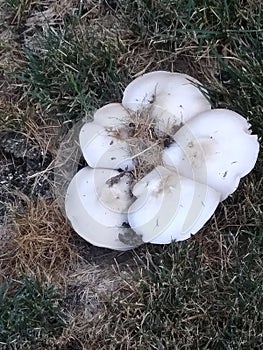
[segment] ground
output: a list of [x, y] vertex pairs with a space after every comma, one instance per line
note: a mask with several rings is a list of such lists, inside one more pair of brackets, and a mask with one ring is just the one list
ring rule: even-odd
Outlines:
[[58, 173], [57, 164], [71, 155], [67, 176], [71, 176], [83, 163], [79, 152], [68, 138], [72, 129], [82, 118], [91, 119], [94, 110], [110, 102], [120, 102], [123, 90], [130, 81], [143, 73], [161, 69], [186, 73], [200, 80], [210, 93], [212, 106], [232, 109], [249, 119], [253, 133], [262, 136], [263, 12], [257, 0], [237, 0], [220, 2], [211, 0], [187, 1], [178, 0], [60, 1], [0, 0], [0, 182], [1, 186], [0, 203], [0, 282], [0, 349], [159, 349], [261, 349], [263, 345], [262, 256], [262, 151], [253, 171], [242, 180], [237, 191], [219, 206], [212, 218], [199, 233], [187, 241], [166, 246], [144, 245], [130, 252], [117, 252], [95, 247], [78, 237], [66, 219], [63, 208], [64, 174]]

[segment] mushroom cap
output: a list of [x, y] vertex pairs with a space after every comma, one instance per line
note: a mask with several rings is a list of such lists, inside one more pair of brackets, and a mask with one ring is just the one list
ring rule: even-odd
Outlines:
[[259, 144], [256, 136], [251, 134], [249, 129], [250, 125], [247, 120], [237, 113], [226, 109], [214, 109], [214, 110], [203, 112], [185, 124], [173, 137], [174, 143], [164, 150], [163, 155], [164, 164], [176, 168], [178, 172], [182, 175], [207, 185], [221, 193], [221, 202], [236, 190], [241, 178], [250, 172], [254, 166], [259, 152]]
[[125, 244], [119, 240], [119, 234], [123, 235], [130, 229], [124, 224], [128, 222], [127, 215], [127, 210], [133, 200], [130, 191], [130, 177], [126, 174], [121, 175], [117, 171], [106, 169], [92, 169], [89, 167], [85, 167], [76, 174], [71, 181], [67, 191], [65, 203], [66, 214], [69, 219], [74, 230], [82, 237], [89, 242], [97, 246], [120, 250], [132, 249], [135, 246]]
[[127, 111], [123, 108], [121, 104], [113, 103], [98, 109], [94, 115], [94, 121], [85, 123], [81, 129], [79, 137], [80, 145], [83, 155], [89, 166], [96, 168], [132, 170], [134, 167], [132, 160], [131, 160], [128, 146], [126, 142], [127, 134], [125, 124], [129, 115]]
[[213, 214], [219, 202], [220, 194], [213, 189], [205, 185], [179, 175], [175, 171], [171, 171], [163, 167], [159, 166], [148, 174], [134, 186], [133, 193], [137, 198], [133, 204], [129, 207], [128, 214], [128, 218], [130, 226], [137, 234], [142, 235], [143, 242], [148, 242], [160, 244], [169, 244], [174, 240], [181, 241], [190, 238], [191, 235], [199, 231]]
[[137, 111], [150, 106], [151, 112], [156, 120], [158, 130], [170, 134], [179, 126], [186, 122], [198, 113], [211, 109], [211, 106], [206, 96], [206, 90], [202, 88], [202, 84], [197, 80], [185, 74], [162, 71], [156, 71], [142, 75], [131, 82], [124, 91], [122, 103], [124, 107], [133, 111]]
[[119, 103], [110, 103], [98, 109], [94, 114], [94, 119], [95, 123], [100, 125], [106, 128], [111, 127], [115, 127], [120, 128], [127, 123], [127, 120], [129, 116], [129, 112]]

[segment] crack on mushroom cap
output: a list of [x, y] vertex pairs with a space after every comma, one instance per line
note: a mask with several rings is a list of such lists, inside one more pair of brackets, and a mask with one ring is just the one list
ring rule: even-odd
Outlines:
[[121, 178], [126, 175], [130, 175], [132, 173], [128, 171], [122, 171], [121, 169], [121, 172], [119, 174], [112, 177], [106, 181], [106, 184], [110, 186], [108, 187], [112, 187], [114, 184], [118, 184]]

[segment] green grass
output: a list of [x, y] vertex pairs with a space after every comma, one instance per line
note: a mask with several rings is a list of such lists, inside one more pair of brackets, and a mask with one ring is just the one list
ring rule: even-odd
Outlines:
[[17, 11], [21, 11], [23, 13], [26, 9], [30, 7], [30, 0], [4, 0], [3, 2], [7, 4], [10, 8]]
[[17, 76], [24, 82], [30, 96], [47, 108], [48, 112], [54, 119], [69, 120], [69, 119], [76, 120], [102, 105], [112, 101], [119, 101], [121, 98], [121, 87], [120, 83], [125, 80], [125, 69], [118, 67], [118, 59], [122, 52], [122, 45], [116, 40], [114, 41], [109, 39], [102, 33], [102, 37], [96, 36], [96, 30], [91, 28], [84, 31], [73, 18], [73, 23], [65, 23], [63, 28], [58, 29], [50, 28], [45, 35], [39, 35], [37, 43], [41, 51], [37, 53], [27, 50], [25, 52], [28, 60], [26, 69]]
[[[263, 74], [263, 61], [262, 57], [263, 51], [263, 43], [259, 32], [257, 37], [252, 37], [248, 33], [238, 39], [240, 40], [233, 45], [233, 54], [232, 61], [226, 63], [226, 62], [217, 52], [215, 55], [219, 65], [221, 73], [225, 74], [226, 82], [222, 77], [222, 75], [218, 77], [219, 82], [222, 83], [214, 86], [210, 85], [208, 87], [209, 92], [212, 97], [212, 102], [215, 107], [228, 108], [234, 110], [249, 119], [252, 125], [252, 130], [260, 136], [263, 132], [262, 118], [263, 112], [263, 107], [261, 102], [263, 97], [263, 84], [261, 78]], [[262, 162], [260, 158], [258, 164], [262, 170]]]
[[101, 344], [99, 349], [156, 349], [160, 350], [193, 349], [260, 349], [263, 344], [263, 304], [262, 293], [263, 279], [262, 266], [263, 262], [261, 249], [263, 236], [262, 232], [251, 235], [247, 234], [217, 237], [213, 234], [209, 243], [219, 248], [221, 244], [219, 240], [223, 241], [224, 254], [220, 256], [209, 256], [206, 247], [201, 245], [198, 241], [178, 243], [162, 248], [150, 247], [144, 251], [143, 266], [135, 284], [127, 283], [126, 297], [119, 298], [115, 295], [109, 303], [104, 317], [98, 316], [95, 330], [88, 330], [91, 349], [96, 349], [96, 344]]
[[226, 0], [219, 2], [215, 0], [158, 0], [154, 1], [148, 0], [136, 0], [132, 2], [120, 0], [118, 10], [128, 19], [127, 23], [134, 35], [138, 35], [146, 41], [150, 42], [154, 45], [165, 44], [174, 45], [178, 46], [183, 43], [191, 41], [195, 42], [199, 45], [207, 45], [220, 39], [220, 45], [226, 41], [230, 42], [234, 39], [236, 34], [241, 35], [248, 32], [253, 35], [260, 29], [262, 18], [262, 6], [256, 1], [238, 0], [228, 1]]
[[50, 337], [60, 335], [65, 325], [65, 315], [59, 303], [60, 298], [54, 288], [50, 285], [43, 284], [34, 278], [25, 276], [21, 281], [8, 280], [4, 280], [1, 286], [0, 293], [0, 307], [1, 311], [0, 326], [0, 349], [33, 349], [42, 344], [44, 349], [46, 340]]
[[[162, 0], [151, 1], [137, 0], [130, 2], [122, 0], [117, 3], [115, 11], [107, 9], [111, 13], [106, 15], [102, 4], [96, 18], [103, 20], [89, 24], [89, 17], [81, 18], [81, 6], [78, 15], [65, 17], [60, 28], [51, 27], [45, 33], [39, 32], [35, 51], [25, 50], [28, 61], [26, 69], [19, 76], [24, 84], [28, 94], [45, 106], [54, 118], [71, 119], [78, 119], [95, 108], [112, 101], [120, 101], [121, 91], [131, 78], [132, 73], [137, 73], [147, 65], [148, 61], [154, 56], [155, 61], [149, 66], [153, 69], [171, 69], [172, 65], [177, 70], [176, 63], [183, 59], [191, 74], [191, 64], [204, 54], [215, 58], [221, 70], [229, 72], [234, 84], [242, 80], [258, 89], [258, 97], [262, 96], [260, 76], [262, 69], [261, 61], [262, 53], [262, 9], [258, 2], [237, 0], [224, 2], [202, 0], [198, 1]], [[149, 52], [137, 67], [133, 67], [133, 57], [145, 52]], [[251, 61], [247, 64], [235, 66], [243, 58]], [[246, 69], [250, 69], [250, 65], [258, 71], [247, 74]], [[232, 56], [228, 61], [222, 58], [225, 52]], [[114, 22], [121, 23], [116, 28]]]

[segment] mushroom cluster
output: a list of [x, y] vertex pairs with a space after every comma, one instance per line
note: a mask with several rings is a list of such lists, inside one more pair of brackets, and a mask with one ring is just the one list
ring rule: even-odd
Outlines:
[[180, 241], [187, 239], [200, 230], [213, 214], [219, 204], [237, 189], [240, 179], [251, 171], [255, 164], [259, 150], [259, 144], [256, 135], [251, 135], [249, 122], [240, 115], [227, 109], [211, 109], [207, 92], [197, 80], [185, 74], [157, 71], [143, 75], [131, 82], [124, 91], [122, 103], [111, 103], [99, 109], [95, 112], [93, 121], [85, 123], [80, 131], [79, 140], [83, 155], [88, 165], [79, 171], [73, 178], [68, 187], [65, 203], [66, 213], [75, 231], [86, 240], [94, 245], [119, 250], [131, 249], [143, 243], [168, 244], [175, 240]]

